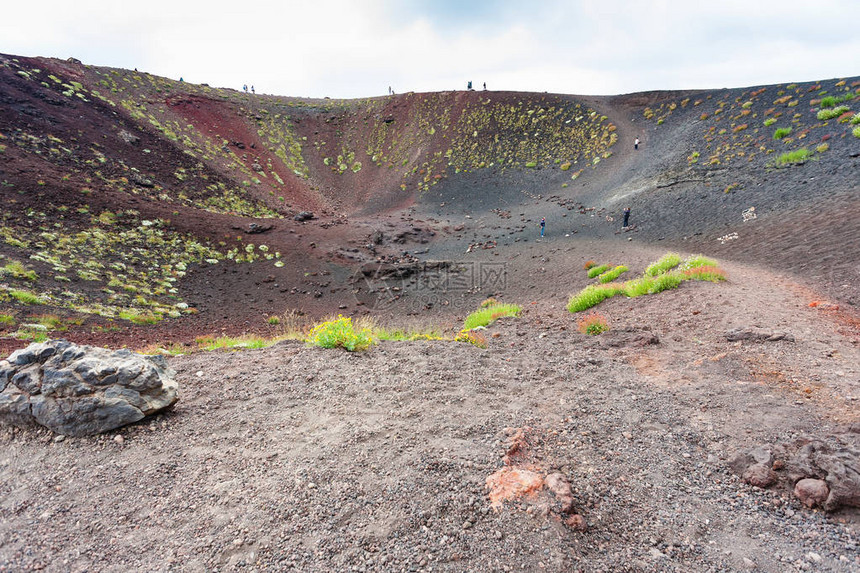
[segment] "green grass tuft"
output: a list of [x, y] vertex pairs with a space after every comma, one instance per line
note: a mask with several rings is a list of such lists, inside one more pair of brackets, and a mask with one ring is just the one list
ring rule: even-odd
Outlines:
[[817, 119], [825, 121], [835, 118], [851, 110], [848, 106], [840, 106], [830, 109], [821, 109], [817, 114]]
[[205, 351], [224, 350], [232, 350], [257, 349], [269, 347], [275, 343], [277, 339], [265, 339], [260, 337], [252, 336], [233, 337], [227, 336], [221, 336], [216, 338], [208, 337], [200, 338], [196, 341], [200, 349]]
[[13, 260], [2, 267], [0, 267], [0, 276], [8, 275], [13, 277], [31, 281], [35, 281], [38, 277], [35, 271], [26, 268], [21, 262]]
[[606, 264], [597, 266], [592, 266], [587, 269], [587, 274], [588, 278], [594, 278], [602, 274], [610, 269], [610, 265]]
[[718, 264], [716, 260], [700, 255], [690, 255], [678, 268], [682, 271], [699, 267], [707, 266], [716, 267]]
[[778, 140], [782, 139], [792, 133], [792, 127], [785, 127], [776, 129], [773, 135], [773, 140]]
[[794, 164], [802, 163], [808, 160], [812, 156], [812, 152], [806, 148], [802, 148], [797, 150], [781, 154], [777, 159], [775, 163], [777, 167], [782, 167]]
[[118, 315], [121, 319], [129, 321], [137, 325], [149, 325], [154, 324], [162, 320], [162, 316], [148, 311], [142, 311], [144, 312], [128, 309], [124, 310], [121, 310]]
[[615, 283], [595, 285], [588, 285], [577, 294], [571, 296], [568, 302], [567, 308], [569, 312], [574, 313], [583, 311], [595, 306], [604, 300], [612, 297], [623, 291], [623, 285]]
[[12, 289], [14, 290], [7, 291], [11, 297], [24, 304], [44, 304], [44, 301], [37, 295], [33, 293], [28, 291]]
[[669, 252], [653, 263], [646, 268], [645, 273], [648, 276], [656, 276], [672, 269], [681, 263], [681, 258], [677, 253]]
[[599, 282], [604, 284], [609, 283], [613, 281], [619, 276], [629, 270], [625, 265], [620, 265], [599, 275], [598, 278]]
[[463, 330], [471, 330], [477, 327], [487, 326], [499, 318], [506, 316], [518, 316], [522, 309], [520, 305], [504, 303], [498, 303], [493, 305], [480, 309], [472, 313], [465, 319], [464, 323]]
[[649, 294], [656, 294], [665, 290], [676, 288], [680, 285], [683, 280], [679, 274], [675, 273], [667, 273], [663, 273], [655, 276], [646, 275], [639, 279], [632, 280], [625, 283], [623, 295], [633, 298]]

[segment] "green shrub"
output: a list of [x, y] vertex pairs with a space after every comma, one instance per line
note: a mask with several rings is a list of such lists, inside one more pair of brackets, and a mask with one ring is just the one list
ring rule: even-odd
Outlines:
[[648, 276], [656, 276], [666, 272], [677, 266], [681, 263], [681, 258], [677, 253], [669, 252], [653, 263], [646, 268], [645, 273]]
[[336, 319], [324, 322], [314, 327], [308, 335], [307, 342], [312, 345], [327, 348], [341, 347], [349, 351], [359, 351], [367, 349], [376, 343], [369, 328], [357, 329], [353, 326], [351, 318], [339, 315]]
[[811, 157], [812, 153], [807, 148], [803, 148], [794, 151], [781, 154], [776, 160], [776, 166], [779, 167], [805, 162]]
[[15, 319], [13, 315], [0, 314], [0, 325], [14, 325], [15, 323]]
[[773, 140], [779, 140], [789, 135], [792, 131], [792, 127], [786, 127], [784, 128], [780, 128], [776, 129], [773, 135]]
[[610, 269], [610, 265], [604, 264], [605, 265], [594, 266], [590, 267], [587, 271], [588, 278], [594, 278]]
[[833, 96], [826, 96], [821, 99], [820, 104], [820, 108], [834, 108], [837, 102], [837, 98]]
[[853, 128], [852, 133], [856, 138], [860, 138], [860, 126], [856, 126], [858, 127]]
[[463, 330], [471, 330], [478, 327], [487, 326], [499, 318], [507, 316], [518, 316], [522, 309], [518, 304], [497, 303], [492, 305], [482, 308], [472, 313], [465, 319], [464, 323]]
[[580, 312], [595, 306], [604, 300], [612, 297], [618, 294], [623, 290], [623, 286], [616, 283], [608, 283], [610, 284], [592, 285], [588, 285], [577, 294], [571, 296], [568, 302], [567, 310], [572, 313]]
[[840, 106], [835, 108], [829, 109], [821, 109], [817, 114], [817, 118], [824, 121], [835, 118], [849, 111], [849, 106]]
[[613, 281], [619, 276], [629, 270], [625, 265], [619, 265], [614, 268], [603, 273], [598, 276], [599, 283], [608, 283]]
[[464, 329], [457, 334], [454, 341], [461, 342], [467, 342], [480, 348], [487, 348], [487, 340], [482, 334], [476, 331]]
[[777, 120], [774, 118], [769, 118], [764, 121], [764, 126], [767, 127], [768, 127], [774, 124]]
[[832, 108], [838, 104], [847, 101], [853, 100], [855, 96], [851, 93], [840, 96], [827, 96], [822, 98], [819, 104], [820, 108]]
[[860, 124], [860, 112], [857, 112], [850, 120], [850, 124], [855, 125]]

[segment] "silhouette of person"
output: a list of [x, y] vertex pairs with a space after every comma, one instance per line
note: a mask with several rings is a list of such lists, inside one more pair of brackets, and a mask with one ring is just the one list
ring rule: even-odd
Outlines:
[[487, 90], [487, 86], [485, 81], [483, 84], [483, 90], [485, 91]]
[[467, 85], [467, 89], [470, 90], [474, 89], [473, 88], [472, 85], [472, 81], [468, 81]]
[[255, 93], [255, 89], [253, 85], [252, 85], [250, 89], [251, 89], [251, 93], [253, 94]]

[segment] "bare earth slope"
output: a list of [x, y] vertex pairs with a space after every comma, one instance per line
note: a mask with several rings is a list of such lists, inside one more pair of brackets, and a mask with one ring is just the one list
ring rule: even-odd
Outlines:
[[[500, 320], [485, 332], [488, 349], [447, 341], [385, 342], [363, 354], [328, 351], [289, 341], [258, 351], [192, 353], [168, 358], [180, 381], [181, 399], [171, 412], [103, 436], [74, 439], [0, 426], [0, 571], [263, 571], [860, 571], [857, 508], [830, 513], [804, 508], [786, 489], [754, 489], [729, 471], [730, 458], [755, 446], [860, 429], [860, 334], [858, 265], [860, 146], [849, 121], [860, 109], [857, 78], [741, 89], [603, 97], [485, 92], [410, 94], [346, 102], [258, 96], [66, 61], [0, 56], [0, 344], [5, 353], [43, 335], [108, 346], [193, 348], [199, 335], [275, 333], [268, 319], [293, 310], [312, 320], [339, 313], [396, 324], [433, 324], [450, 336], [488, 295], [524, 306], [522, 318]], [[598, 337], [584, 336], [565, 307], [569, 295], [592, 283], [582, 268], [587, 261], [629, 266], [631, 279], [668, 250], [716, 257], [729, 278], [722, 283], [687, 282], [660, 295], [609, 299], [593, 309], [608, 318], [610, 331]], [[839, 97], [852, 113], [819, 120], [826, 96]], [[803, 148], [811, 157], [778, 167], [777, 157]], [[631, 227], [621, 229], [622, 207], [632, 206]], [[728, 340], [738, 328], [760, 339]], [[547, 218], [547, 236], [539, 239], [539, 218]]]

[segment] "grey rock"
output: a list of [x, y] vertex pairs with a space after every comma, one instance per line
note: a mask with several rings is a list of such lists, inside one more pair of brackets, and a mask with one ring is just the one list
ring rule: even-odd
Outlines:
[[141, 139], [139, 137], [125, 130], [121, 130], [118, 135], [120, 139], [126, 143], [133, 145], [137, 145]]
[[301, 222], [313, 219], [314, 217], [313, 212], [307, 211], [302, 211], [298, 213], [292, 218], [296, 221], [300, 221]]
[[725, 336], [728, 341], [742, 341], [765, 342], [785, 341], [790, 342], [795, 342], [795, 338], [792, 334], [785, 332], [769, 332], [751, 328], [739, 327], [726, 331]]
[[178, 400], [178, 384], [172, 379], [173, 374], [163, 357], [145, 357], [126, 350], [111, 351], [107, 349], [76, 345], [63, 340], [44, 341], [15, 352], [0, 364], [0, 421], [20, 427], [42, 425], [62, 435], [83, 436], [105, 432], [139, 420], [173, 405]]

